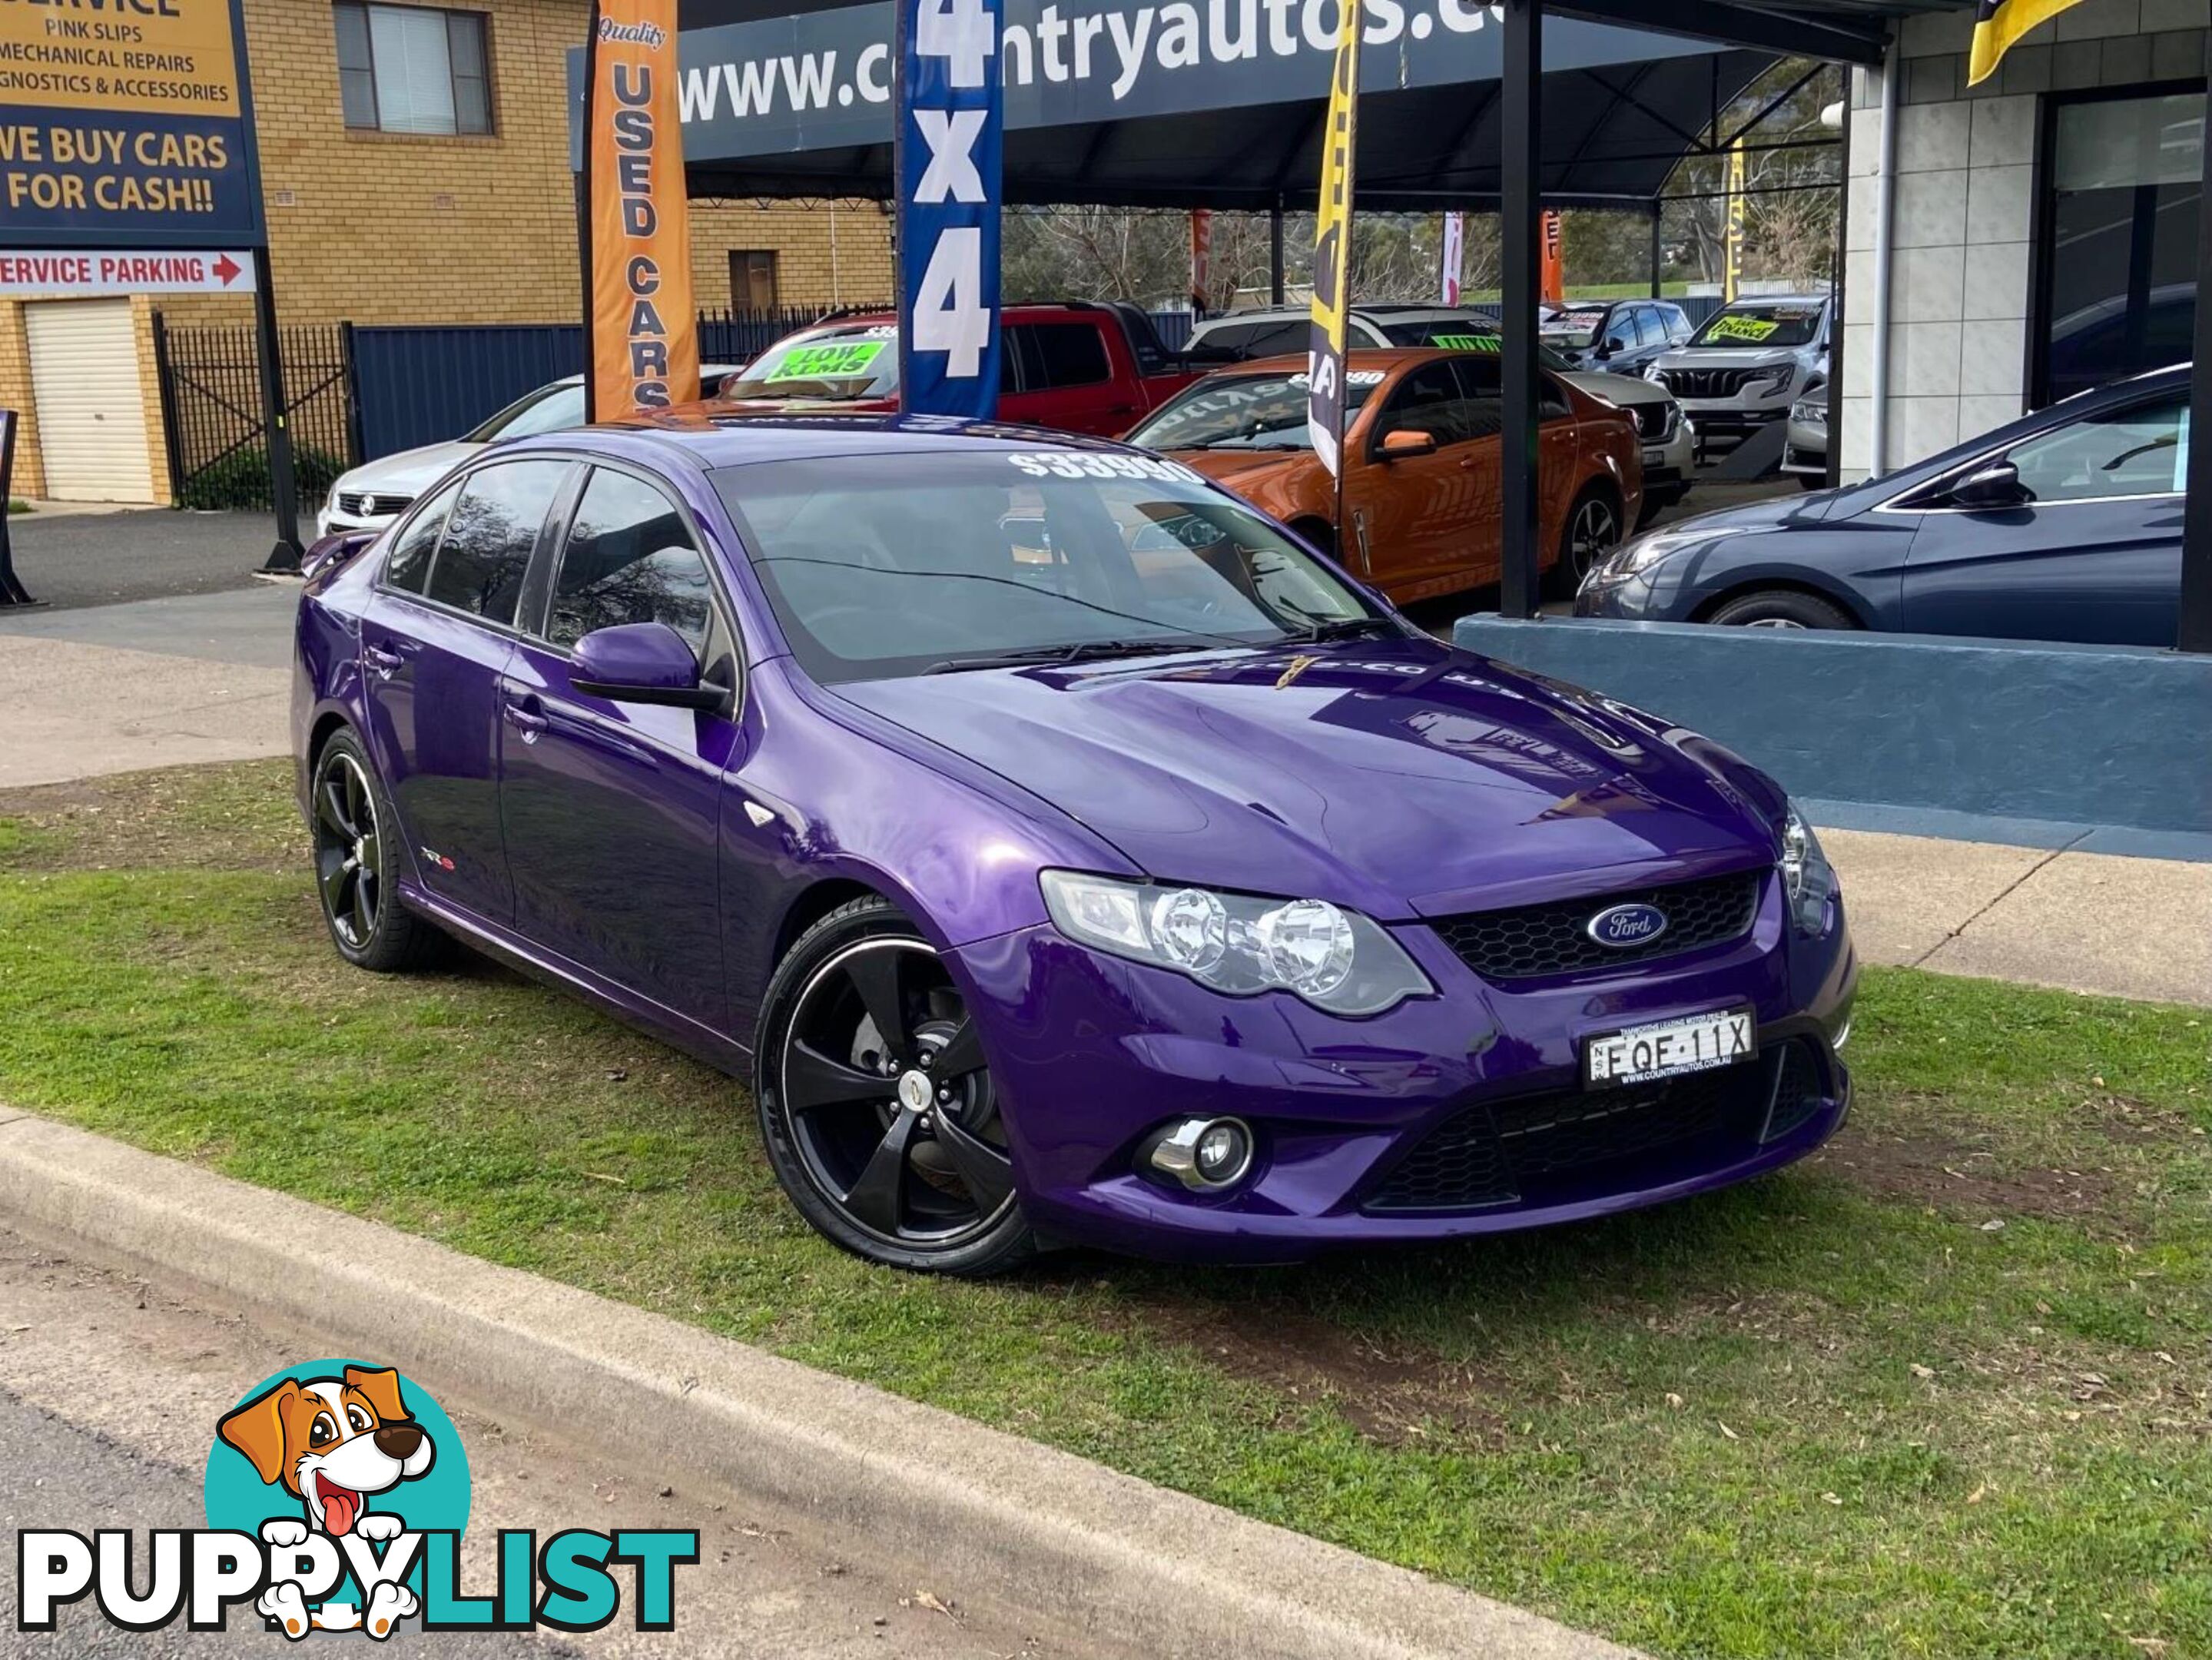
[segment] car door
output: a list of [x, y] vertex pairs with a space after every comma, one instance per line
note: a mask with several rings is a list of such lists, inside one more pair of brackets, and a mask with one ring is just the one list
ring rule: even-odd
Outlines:
[[2170, 392], [2087, 414], [2021, 441], [2000, 457], [1984, 457], [1969, 472], [2006, 460], [2016, 469], [2024, 497], [2016, 506], [1977, 509], [1960, 507], [1940, 491], [1923, 512], [1904, 577], [1903, 616], [1907, 629], [1960, 635], [2171, 647], [2177, 635], [2188, 434], [2187, 396]]
[[[1346, 497], [1354, 516], [1355, 554], [1376, 582], [1403, 599], [1492, 580], [1498, 566], [1499, 407], [1493, 403], [1480, 409], [1472, 406], [1452, 357], [1416, 365], [1392, 386], [1364, 438], [1348, 447]], [[1387, 435], [1402, 430], [1426, 431], [1437, 442], [1434, 453], [1385, 461], [1381, 453]]]
[[1119, 338], [1120, 324], [1105, 313], [1061, 320], [1016, 324], [1007, 327], [1007, 347], [1019, 354], [1019, 392], [1001, 402], [1001, 417], [1009, 421], [1034, 423], [1066, 431], [1113, 436], [1128, 429], [1144, 411], [1135, 389], [1136, 370], [1125, 343]]
[[[500, 688], [507, 733], [500, 809], [514, 874], [514, 927], [534, 944], [664, 1007], [719, 1030], [726, 1012], [718, 866], [723, 779], [740, 742], [733, 716], [742, 696], [735, 642], [693, 521], [663, 480], [625, 467], [594, 462], [546, 555], [544, 581]], [[728, 713], [712, 713], [611, 701], [578, 690], [570, 678], [571, 651], [582, 636], [604, 627], [662, 622], [690, 642], [708, 676], [732, 689]]]
[[1641, 344], [1636, 324], [1636, 307], [1624, 305], [1613, 307], [1600, 338], [1599, 350], [1603, 354], [1598, 366], [1608, 372], [1631, 374], [1639, 371]]
[[514, 620], [529, 563], [571, 463], [519, 459], [477, 467], [440, 492], [399, 531], [363, 619], [361, 646], [370, 751], [384, 780], [420, 883], [433, 897], [496, 924], [512, 918], [512, 890], [497, 795], [500, 756], [499, 684], [514, 649]]

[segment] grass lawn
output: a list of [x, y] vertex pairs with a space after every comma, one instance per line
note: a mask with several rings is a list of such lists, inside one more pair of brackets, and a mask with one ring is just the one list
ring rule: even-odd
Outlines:
[[2212, 1015], [1900, 971], [1869, 973], [1852, 1049], [1861, 1090], [1855, 1121], [1824, 1155], [1774, 1178], [1657, 1212], [1537, 1235], [1268, 1273], [1172, 1272], [1094, 1256], [1055, 1257], [1008, 1283], [945, 1284], [867, 1268], [816, 1240], [772, 1186], [739, 1089], [598, 1015], [480, 962], [412, 981], [347, 970], [321, 934], [280, 764], [252, 763], [14, 793], [0, 800], [0, 1098], [674, 1316], [1672, 1656], [2212, 1657]]

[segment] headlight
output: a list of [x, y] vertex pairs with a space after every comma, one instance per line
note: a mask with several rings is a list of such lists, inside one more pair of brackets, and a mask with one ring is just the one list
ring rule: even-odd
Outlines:
[[1801, 400], [1792, 405], [1790, 419], [1801, 423], [1826, 425], [1828, 409], [1826, 401], [1808, 398]]
[[1348, 1015], [1377, 1014], [1408, 997], [1433, 994], [1433, 987], [1395, 939], [1374, 921], [1319, 899], [1280, 900], [1052, 870], [1041, 873], [1041, 888], [1054, 925], [1069, 938], [1117, 956], [1179, 971], [1218, 991], [1238, 996], [1284, 989], [1329, 1012]]
[[1836, 878], [1814, 832], [1793, 804], [1785, 806], [1779, 864], [1794, 926], [1802, 935], [1816, 936], [1825, 925], [1827, 900], [1837, 891]]
[[1659, 384], [1665, 384], [1665, 376], [1663, 369], [1658, 362], [1654, 362], [1646, 364], [1642, 373], [1644, 378]]
[[1630, 541], [1614, 551], [1601, 569], [1609, 576], [1622, 577], [1638, 572], [1675, 551], [1694, 545], [1707, 544], [1735, 535], [1747, 533], [1757, 527], [1747, 526], [1721, 526], [1697, 528], [1692, 526], [1653, 532]]

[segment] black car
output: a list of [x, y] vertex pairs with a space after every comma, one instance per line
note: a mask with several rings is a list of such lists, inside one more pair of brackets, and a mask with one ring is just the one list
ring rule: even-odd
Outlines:
[[1540, 325], [1543, 344], [1559, 353], [1572, 368], [1638, 375], [1662, 353], [1687, 340], [1693, 329], [1682, 308], [1668, 301], [1621, 300], [1573, 303], [1546, 309]]
[[1577, 602], [1577, 615], [1792, 628], [1846, 628], [2171, 648], [2178, 633], [2191, 368], [2185, 363], [2087, 392], [1883, 478], [1804, 497], [1776, 499], [1704, 515], [1627, 542], [1585, 580]]

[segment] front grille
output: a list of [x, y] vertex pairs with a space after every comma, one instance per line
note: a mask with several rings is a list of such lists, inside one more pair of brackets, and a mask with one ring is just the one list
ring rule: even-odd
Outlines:
[[1370, 1213], [1463, 1210], [1530, 1200], [1555, 1201], [1578, 1191], [1634, 1189], [1671, 1178], [1664, 1159], [1703, 1149], [1716, 1163], [1734, 1162], [1810, 1118], [1823, 1104], [1819, 1063], [1804, 1039], [1791, 1039], [1753, 1061], [1669, 1079], [1604, 1091], [1571, 1091], [1508, 1099], [1473, 1107], [1439, 1123], [1395, 1165], [1362, 1207]]
[[1671, 401], [1638, 404], [1631, 406], [1641, 438], [1654, 442], [1662, 442], [1672, 437], [1679, 418], [1679, 405]]
[[369, 518], [397, 514], [410, 505], [412, 498], [397, 495], [340, 491], [335, 498], [339, 511], [351, 517]]
[[[1474, 914], [1439, 921], [1434, 925], [1440, 937], [1474, 972], [1491, 981], [1506, 981], [1612, 968], [1687, 952], [1739, 938], [1753, 925], [1765, 872], [1748, 871], [1630, 892]], [[1592, 917], [1615, 906], [1638, 903], [1652, 905], [1668, 917], [1668, 928], [1647, 943], [1623, 948], [1601, 946], [1585, 931]]]
[[1678, 398], [1713, 398], [1735, 397], [1750, 380], [1771, 376], [1771, 369], [1728, 368], [1712, 369], [1670, 368], [1662, 371], [1664, 383]]

